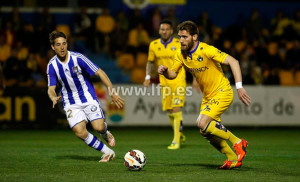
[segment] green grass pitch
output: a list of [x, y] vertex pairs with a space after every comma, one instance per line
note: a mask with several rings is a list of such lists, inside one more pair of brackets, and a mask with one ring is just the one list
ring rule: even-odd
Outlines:
[[[197, 128], [189, 128], [185, 129], [187, 140], [180, 150], [171, 151], [167, 149], [172, 139], [172, 130], [169, 128], [122, 128], [111, 128], [111, 132], [115, 135], [116, 141], [116, 146], [114, 149], [117, 155], [114, 161], [107, 163], [98, 163], [101, 153], [85, 145], [85, 143], [75, 137], [71, 130], [37, 130], [23, 131], [19, 130], [9, 131], [0, 131], [0, 181], [31, 181], [65, 181], [176, 181], [216, 181], [220, 182], [233, 181], [256, 181], [261, 182], [272, 181], [300, 181], [300, 132], [299, 128], [293, 129], [242, 129], [234, 128], [230, 130], [239, 137], [245, 138], [249, 143], [248, 152], [243, 164], [242, 168], [233, 170], [216, 170], [216, 168], [223, 163], [225, 157], [213, 148], [206, 140], [201, 137]], [[123, 163], [123, 158], [125, 154], [129, 149], [138, 149], [144, 152], [148, 161], [143, 171], [135, 172], [126, 169]]]

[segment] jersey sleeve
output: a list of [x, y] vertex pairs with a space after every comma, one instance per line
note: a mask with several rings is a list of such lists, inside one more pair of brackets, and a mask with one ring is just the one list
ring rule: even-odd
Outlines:
[[52, 64], [48, 64], [47, 69], [48, 87], [49, 86], [53, 86], [57, 84], [57, 80], [56, 73]]
[[80, 55], [77, 60], [80, 67], [82, 68], [91, 76], [95, 75], [95, 74], [99, 68], [96, 64], [91, 61], [86, 57], [84, 55]]
[[181, 53], [177, 52], [174, 57], [174, 60], [173, 65], [171, 69], [173, 71], [177, 73], [178, 73], [181, 67], [182, 67], [182, 63], [183, 64], [181, 59], [180, 58], [180, 54]]
[[149, 61], [153, 62], [155, 59], [154, 47], [153, 43], [150, 43], [148, 54], [148, 61]]
[[211, 59], [220, 63], [223, 63], [226, 58], [228, 55], [228, 54], [219, 50], [213, 46], [208, 46], [206, 49], [206, 53], [207, 57], [209, 57]]

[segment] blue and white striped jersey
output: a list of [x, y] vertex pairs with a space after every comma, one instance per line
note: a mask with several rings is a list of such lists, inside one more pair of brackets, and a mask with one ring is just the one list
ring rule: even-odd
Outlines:
[[58, 59], [56, 55], [52, 58], [50, 60], [47, 67], [48, 86], [52, 86], [57, 84], [58, 80], [60, 85], [60, 90], [64, 106], [69, 105], [85, 103], [92, 100], [97, 100], [97, 97], [95, 93], [95, 90], [89, 77], [92, 76], [98, 71], [99, 67], [82, 54], [68, 51], [68, 55], [67, 62], [63, 63]]

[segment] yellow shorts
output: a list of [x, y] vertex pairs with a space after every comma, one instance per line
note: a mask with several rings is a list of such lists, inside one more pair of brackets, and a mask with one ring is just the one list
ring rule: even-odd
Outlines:
[[225, 90], [221, 90], [213, 97], [209, 100], [203, 100], [201, 106], [200, 110], [200, 114], [208, 115], [209, 116], [215, 120], [219, 122], [221, 122], [221, 116], [229, 107], [233, 101], [234, 95], [233, 96], [233, 91], [232, 89], [229, 89]]
[[182, 107], [184, 106], [186, 90], [186, 84], [185, 82], [172, 86], [163, 86], [161, 87], [162, 99], [162, 107], [163, 111], [170, 110], [171, 110], [175, 107]]

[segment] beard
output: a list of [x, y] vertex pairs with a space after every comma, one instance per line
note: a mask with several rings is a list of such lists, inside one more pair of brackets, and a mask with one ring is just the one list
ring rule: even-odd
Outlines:
[[194, 42], [192, 41], [190, 42], [188, 42], [187, 46], [186, 44], [186, 49], [181, 49], [181, 51], [183, 55], [184, 59], [185, 57], [185, 60], [188, 54], [191, 50], [194, 45]]

